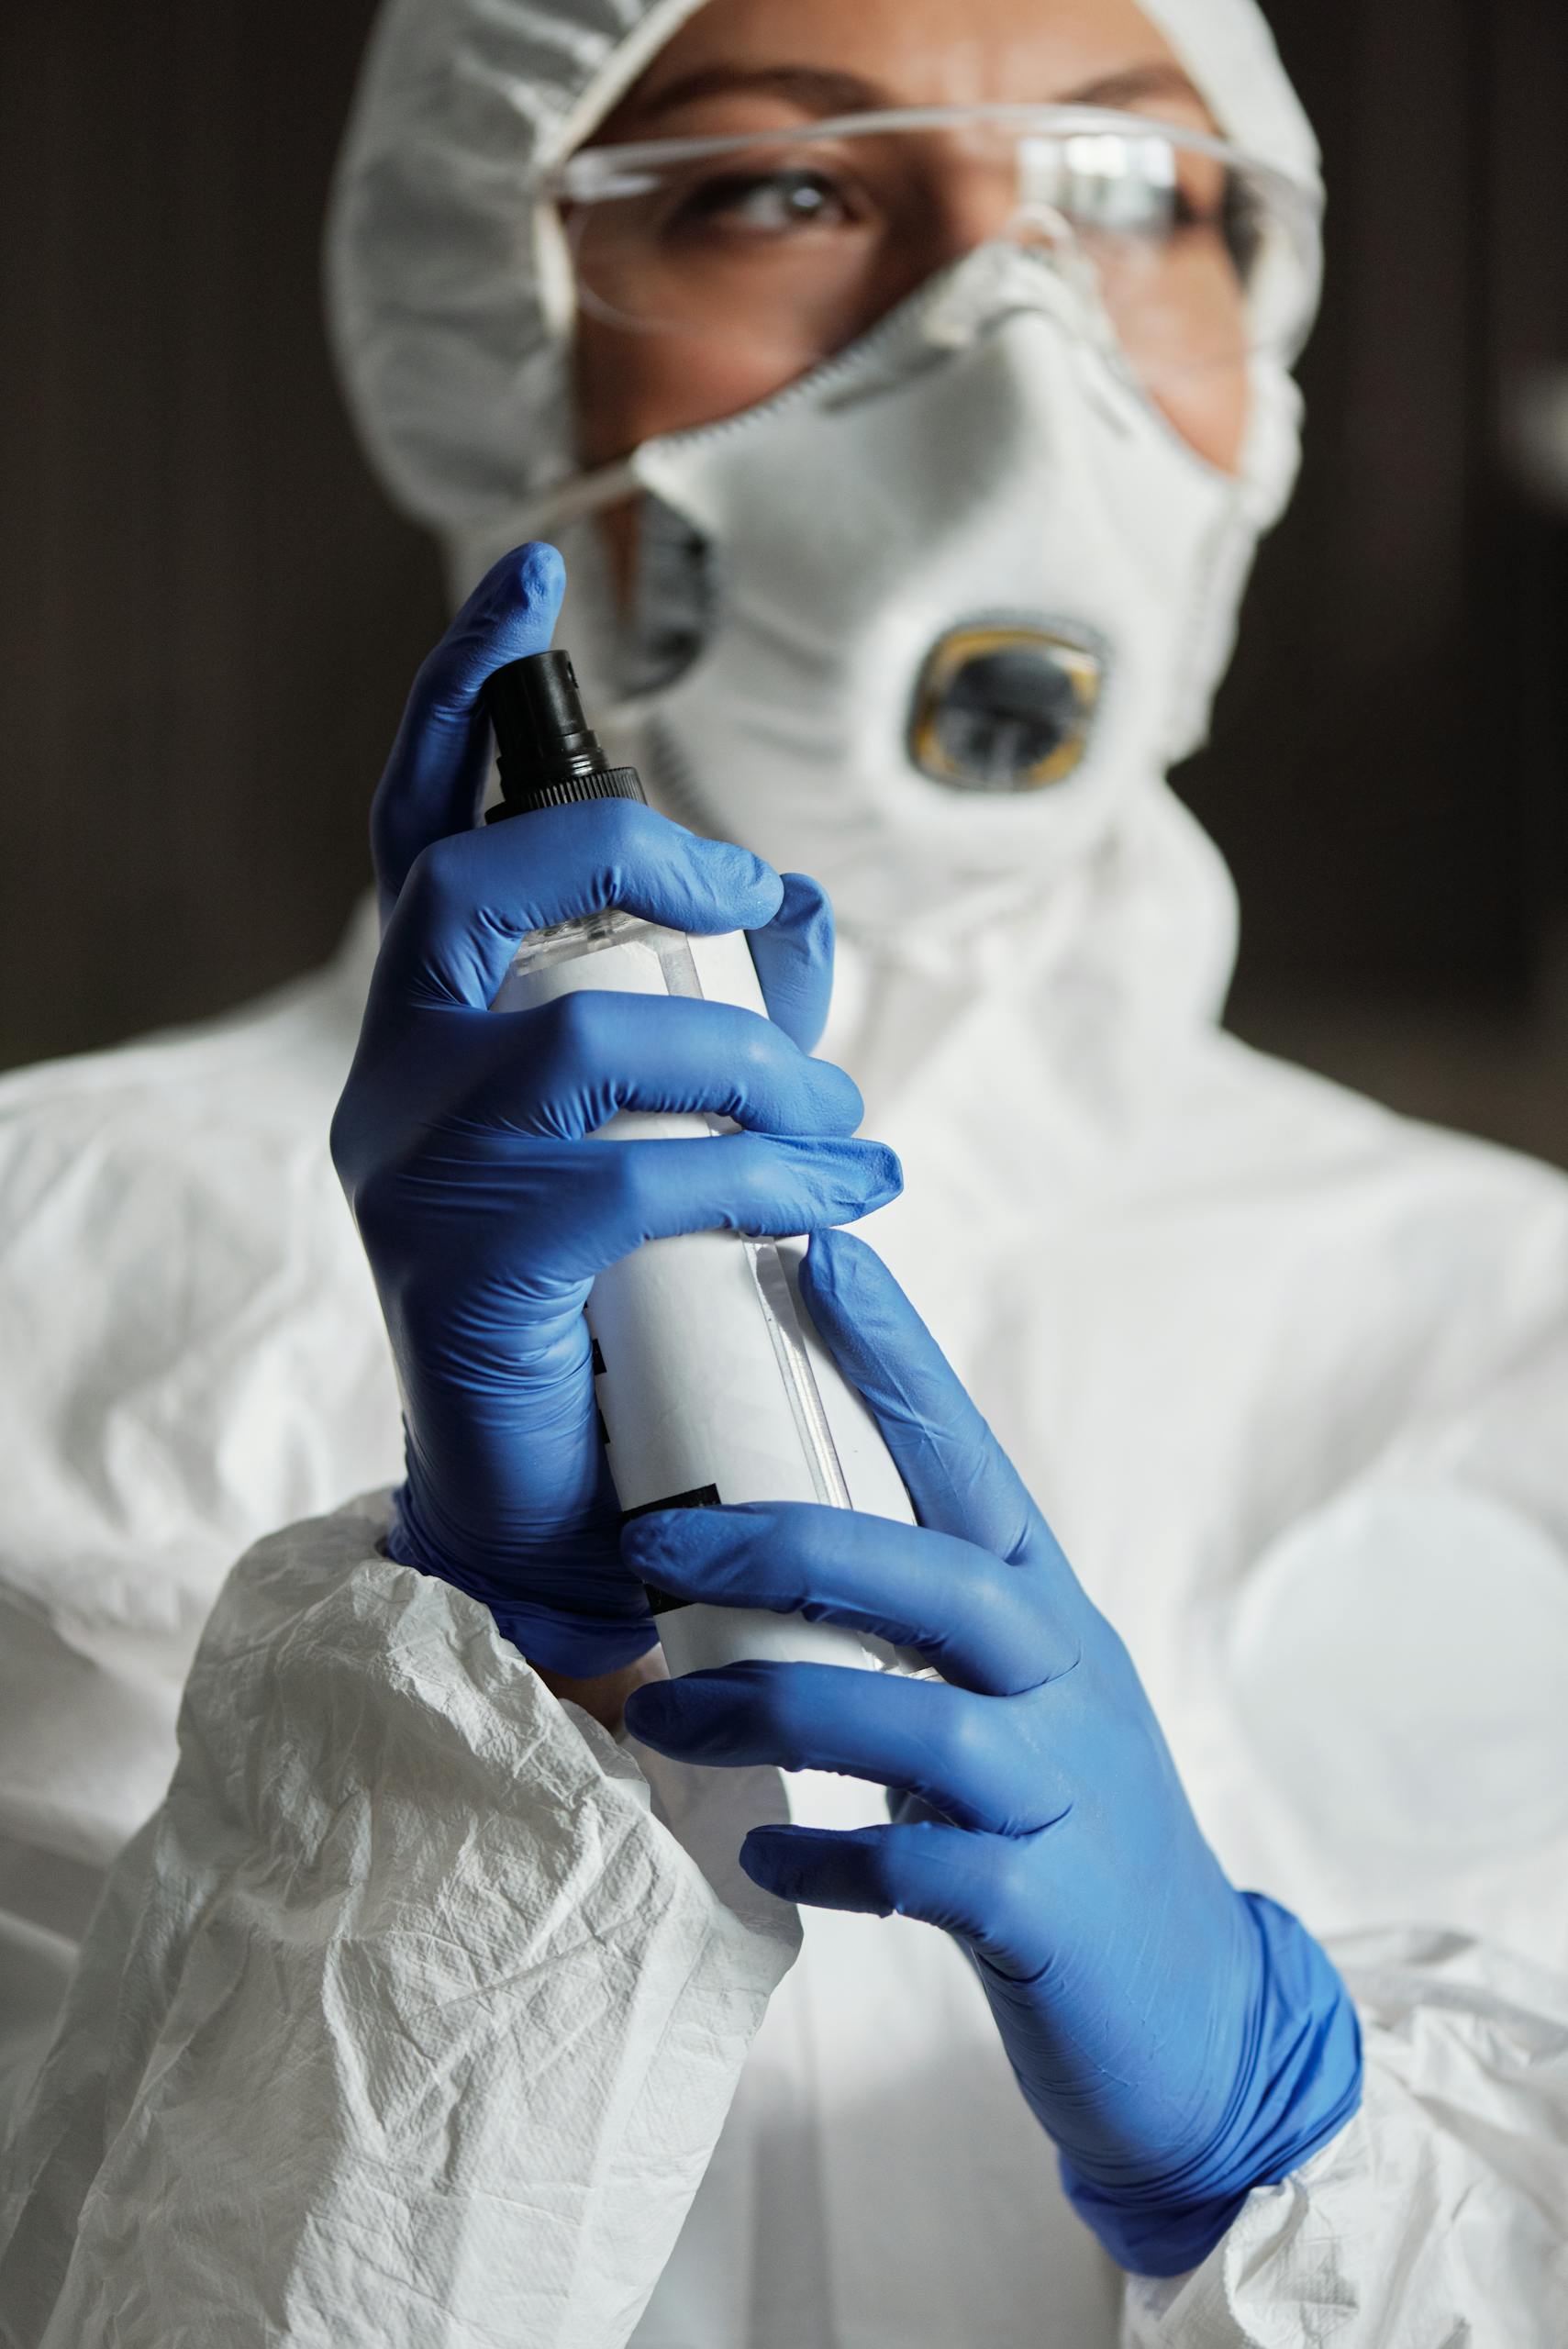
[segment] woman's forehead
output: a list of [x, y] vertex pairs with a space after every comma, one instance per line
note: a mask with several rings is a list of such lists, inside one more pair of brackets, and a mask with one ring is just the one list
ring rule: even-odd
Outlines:
[[709, 0], [682, 26], [615, 112], [616, 128], [649, 137], [700, 130], [741, 110], [821, 117], [874, 106], [997, 102], [1064, 102], [1133, 106], [1207, 121], [1207, 109], [1164, 35], [1132, 0], [857, 0], [848, 8], [841, 0]]

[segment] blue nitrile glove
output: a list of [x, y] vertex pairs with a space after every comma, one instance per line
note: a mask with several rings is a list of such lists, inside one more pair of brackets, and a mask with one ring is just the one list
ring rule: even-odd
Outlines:
[[[490, 752], [480, 689], [498, 665], [548, 646], [563, 584], [559, 555], [537, 545], [507, 557], [486, 576], [418, 676], [372, 818], [385, 927], [354, 1063], [333, 1123], [332, 1150], [375, 1276], [404, 1397], [406, 1471], [387, 1546], [392, 1556], [450, 1582], [490, 1605], [500, 1627], [535, 1664], [576, 1677], [615, 1671], [655, 1643], [646, 1593], [618, 1557], [618, 1509], [599, 1436], [584, 1305], [595, 1274], [650, 1238], [717, 1228], [783, 1236], [859, 1217], [894, 1195], [900, 1178], [891, 1152], [851, 1137], [862, 1111], [857, 1088], [840, 1069], [807, 1058], [830, 985], [831, 922], [815, 884], [780, 876], [742, 849], [698, 839], [639, 804], [604, 800], [474, 828]], [[717, 1002], [585, 992], [505, 1015], [488, 1011], [522, 934], [611, 904], [676, 929], [711, 934], [746, 927], [776, 1021]], [[719, 1112], [750, 1130], [709, 1140], [588, 1141], [619, 1109]]]
[[802, 1285], [818, 1330], [878, 1419], [916, 1504], [919, 1527], [802, 1504], [660, 1512], [632, 1521], [622, 1552], [647, 1580], [690, 1599], [792, 1611], [855, 1627], [920, 1652], [942, 1683], [806, 1664], [747, 1664], [636, 1689], [626, 1705], [627, 1728], [658, 1751], [698, 1763], [832, 1770], [898, 1789], [892, 1824], [841, 1832], [783, 1825], [752, 1831], [741, 1862], [756, 1882], [791, 1901], [922, 1919], [952, 1932], [972, 1954], [1025, 2099], [1060, 2150], [1064, 2184], [1080, 2213], [1124, 2267], [1156, 2276], [1181, 2274], [1207, 2255], [1253, 2186], [1280, 2179], [1338, 2131], [1360, 2101], [1358, 2021], [1333, 1966], [1306, 1929], [1272, 1900], [1233, 1889], [1198, 1829], [1154, 1716], [1122, 1642], [1084, 1595], [1030, 1497], [897, 1286], [871, 1250], [845, 1234], [813, 1239]]

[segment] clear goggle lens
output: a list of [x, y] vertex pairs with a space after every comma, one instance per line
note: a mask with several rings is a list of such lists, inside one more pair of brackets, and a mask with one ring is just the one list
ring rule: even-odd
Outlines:
[[609, 324], [743, 345], [800, 367], [843, 349], [968, 241], [1005, 235], [1055, 257], [1064, 273], [1092, 285], [1101, 315], [1132, 366], [1153, 388], [1192, 371], [1236, 364], [1259, 349], [1294, 358], [1316, 302], [1317, 211], [1310, 192], [1220, 140], [1141, 117], [1082, 108], [942, 107], [840, 117], [786, 131], [584, 148], [540, 189], [560, 208], [582, 310]]

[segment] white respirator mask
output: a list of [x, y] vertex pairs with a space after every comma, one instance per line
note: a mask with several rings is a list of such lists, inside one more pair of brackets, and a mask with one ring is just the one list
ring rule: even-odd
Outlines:
[[824, 882], [846, 931], [872, 939], [935, 914], [962, 925], [995, 916], [1090, 851], [1133, 792], [1188, 746], [1225, 649], [1209, 647], [1215, 607], [1229, 611], [1255, 533], [1240, 484], [1192, 452], [1130, 376], [1086, 286], [1043, 255], [1003, 239], [971, 251], [854, 343], [762, 404], [716, 424], [648, 440], [622, 463], [578, 479], [528, 518], [589, 566], [582, 518], [642, 491], [641, 652], [678, 674], [622, 698], [615, 720], [637, 729], [649, 781], [673, 814]]

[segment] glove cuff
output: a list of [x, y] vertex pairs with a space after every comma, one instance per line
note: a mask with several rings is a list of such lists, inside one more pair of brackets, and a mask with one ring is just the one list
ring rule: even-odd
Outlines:
[[1203, 2153], [1161, 2180], [1127, 2183], [1087, 2176], [1062, 2155], [1062, 2179], [1073, 2206], [1120, 2266], [1136, 2274], [1169, 2278], [1198, 2266], [1223, 2237], [1252, 2188], [1280, 2182], [1335, 2136], [1360, 2107], [1364, 2064], [1359, 2020], [1339, 1974], [1318, 1943], [1291, 1913], [1260, 1894], [1239, 1894], [1258, 1943], [1259, 1987], [1235, 2091], [1220, 2131]]
[[455, 1565], [434, 1552], [422, 1533], [406, 1485], [394, 1494], [391, 1522], [382, 1546], [389, 1559], [447, 1583], [487, 1608], [501, 1632], [530, 1664], [571, 1678], [591, 1678], [622, 1669], [657, 1644], [658, 1628], [650, 1611], [620, 1618], [594, 1616], [525, 1598], [484, 1574]]

